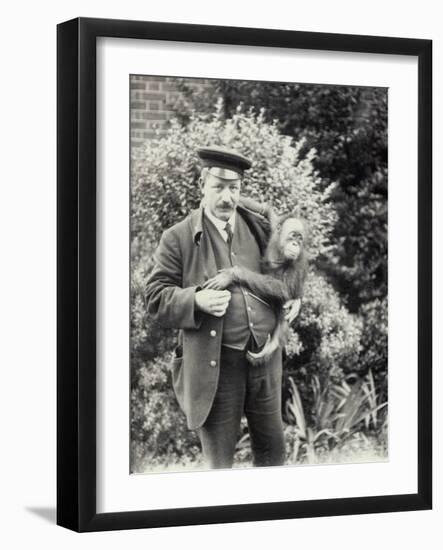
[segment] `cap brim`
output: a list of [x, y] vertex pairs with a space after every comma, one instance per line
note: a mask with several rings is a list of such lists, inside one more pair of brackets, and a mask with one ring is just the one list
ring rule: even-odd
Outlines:
[[241, 179], [242, 175], [242, 173], [236, 171], [231, 169], [223, 168], [215, 166], [213, 166], [208, 168], [208, 172], [212, 175], [222, 179], [229, 180], [234, 180]]

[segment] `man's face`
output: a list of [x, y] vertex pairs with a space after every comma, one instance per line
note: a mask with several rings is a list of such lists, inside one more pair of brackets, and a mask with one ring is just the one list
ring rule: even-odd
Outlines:
[[202, 185], [202, 191], [205, 207], [217, 218], [224, 221], [228, 221], [235, 209], [239, 201], [240, 197], [241, 180], [240, 176], [236, 179], [222, 179], [208, 172], [203, 176]]

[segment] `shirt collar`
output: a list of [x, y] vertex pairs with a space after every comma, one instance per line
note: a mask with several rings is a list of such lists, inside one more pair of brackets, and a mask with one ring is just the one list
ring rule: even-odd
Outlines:
[[[189, 221], [191, 229], [193, 241], [195, 245], [199, 246], [203, 228], [203, 208], [201, 205], [199, 208], [192, 211], [189, 217]], [[249, 218], [256, 215], [254, 213], [247, 210], [240, 205], [238, 205], [236, 209], [236, 214], [232, 220], [235, 226], [235, 222], [237, 215], [237, 211], [239, 216], [246, 218]]]
[[225, 240], [227, 239], [227, 235], [225, 229], [226, 224], [229, 223], [231, 227], [232, 232], [234, 232], [235, 223], [236, 217], [236, 212], [235, 208], [234, 211], [230, 218], [226, 221], [221, 220], [215, 217], [208, 209], [204, 209], [204, 213], [209, 219], [216, 227], [224, 239]]

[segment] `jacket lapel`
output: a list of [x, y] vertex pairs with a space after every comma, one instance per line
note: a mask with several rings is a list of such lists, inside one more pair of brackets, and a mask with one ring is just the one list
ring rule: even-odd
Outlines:
[[[217, 264], [213, 248], [209, 239], [205, 232], [203, 207], [192, 211], [189, 217], [190, 228], [191, 232], [194, 251], [196, 253], [198, 270], [201, 277], [201, 284], [209, 278], [213, 276], [217, 273]], [[240, 206], [237, 206], [237, 214], [243, 218], [257, 242], [262, 256], [264, 254], [269, 237], [270, 231], [270, 227], [268, 221], [264, 218]]]

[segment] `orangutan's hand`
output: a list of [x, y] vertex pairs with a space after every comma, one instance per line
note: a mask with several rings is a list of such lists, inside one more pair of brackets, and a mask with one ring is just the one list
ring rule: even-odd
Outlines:
[[224, 290], [228, 288], [232, 284], [234, 276], [233, 268], [226, 268], [228, 269], [223, 269], [218, 272], [218, 274], [208, 280], [203, 284], [203, 288], [209, 289], [220, 290]]

